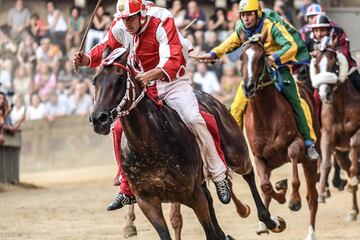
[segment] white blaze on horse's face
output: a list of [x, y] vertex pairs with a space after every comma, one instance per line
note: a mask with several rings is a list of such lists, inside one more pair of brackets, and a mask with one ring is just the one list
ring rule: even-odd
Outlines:
[[328, 60], [327, 56], [325, 55], [323, 55], [319, 63], [319, 67], [320, 73], [327, 72]]
[[255, 50], [251, 48], [248, 48], [245, 52], [248, 58], [247, 68], [248, 70], [248, 79], [252, 79], [253, 75], [252, 69], [254, 57], [255, 55]]
[[[321, 84], [319, 88], [319, 94], [322, 101], [326, 103], [331, 101], [331, 89], [328, 84]], [[327, 56], [324, 54], [321, 59], [319, 63], [319, 72], [322, 73], [326, 73], [329, 71], [327, 70], [329, 61]]]

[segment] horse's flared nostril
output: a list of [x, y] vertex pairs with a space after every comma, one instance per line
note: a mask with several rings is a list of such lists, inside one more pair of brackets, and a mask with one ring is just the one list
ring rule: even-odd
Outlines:
[[98, 114], [97, 120], [102, 124], [107, 124], [109, 120], [109, 115], [107, 113], [101, 112]]

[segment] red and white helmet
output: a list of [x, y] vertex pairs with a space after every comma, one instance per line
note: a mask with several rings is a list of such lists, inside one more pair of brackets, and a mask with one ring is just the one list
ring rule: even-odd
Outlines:
[[145, 17], [146, 15], [146, 11], [147, 9], [145, 0], [118, 0], [117, 3], [116, 8], [117, 12], [117, 16], [121, 18], [126, 18], [134, 15], [139, 13], [140, 11], [141, 17]]
[[305, 17], [306, 16], [307, 17], [316, 15], [325, 14], [324, 10], [322, 9], [321, 5], [317, 4], [312, 4], [307, 8], [306, 13]]

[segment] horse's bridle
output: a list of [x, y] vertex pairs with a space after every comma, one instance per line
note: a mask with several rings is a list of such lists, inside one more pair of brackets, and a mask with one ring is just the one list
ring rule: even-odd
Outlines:
[[[110, 113], [110, 117], [113, 123], [118, 117], [122, 117], [128, 115], [132, 109], [134, 109], [137, 105], [142, 99], [145, 95], [147, 89], [145, 86], [142, 91], [136, 99], [136, 91], [135, 84], [131, 77], [131, 74], [135, 74], [131, 67], [127, 64], [126, 66], [122, 64], [117, 62], [114, 62], [110, 65], [113, 65], [122, 69], [126, 71], [127, 73], [127, 79], [126, 92], [124, 96], [120, 102], [117, 107], [113, 108], [109, 113]], [[122, 109], [128, 100], [132, 103], [130, 107], [126, 110], [122, 110]], [[132, 98], [130, 98], [130, 91], [132, 94]]]
[[[274, 76], [273, 72], [271, 71], [271, 67], [267, 62], [267, 58], [265, 55], [265, 63], [262, 69], [261, 74], [259, 78], [259, 80], [256, 85], [255, 92], [262, 89], [275, 83], [276, 79]], [[256, 43], [261, 46], [264, 51], [265, 51], [265, 47], [264, 46], [260, 41], [249, 40], [243, 43], [243, 47], [250, 43]], [[267, 71], [270, 75], [271, 81], [267, 82], [263, 82], [266, 73]]]

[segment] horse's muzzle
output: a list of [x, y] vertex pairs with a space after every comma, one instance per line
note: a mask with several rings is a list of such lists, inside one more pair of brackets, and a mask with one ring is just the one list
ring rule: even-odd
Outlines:
[[111, 121], [109, 113], [103, 112], [98, 113], [94, 112], [93, 112], [89, 119], [93, 126], [95, 132], [99, 134], [105, 135], [109, 134], [110, 130]]
[[247, 98], [251, 98], [255, 97], [255, 84], [251, 82], [245, 85], [244, 83], [243, 88], [244, 93]]

